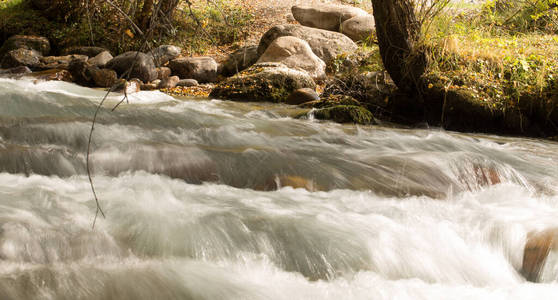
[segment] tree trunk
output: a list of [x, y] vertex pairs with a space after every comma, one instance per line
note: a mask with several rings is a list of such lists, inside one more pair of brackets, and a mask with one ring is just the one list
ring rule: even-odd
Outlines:
[[416, 18], [412, 1], [408, 0], [371, 0], [372, 2], [376, 24], [376, 32], [380, 48], [380, 52], [384, 66], [399, 89], [407, 93], [415, 93], [419, 90], [421, 78], [425, 71], [427, 66], [427, 61], [425, 53], [417, 48], [420, 36], [421, 27]]
[[142, 9], [138, 19], [138, 23], [137, 25], [142, 29], [140, 30], [146, 31], [148, 28], [150, 24], [151, 16], [153, 11], [153, 7], [154, 1], [152, 0], [144, 0]]

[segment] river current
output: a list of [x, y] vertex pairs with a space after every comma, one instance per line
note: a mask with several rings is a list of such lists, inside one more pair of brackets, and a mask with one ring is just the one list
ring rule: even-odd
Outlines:
[[287, 106], [207, 100], [176, 99], [158, 92], [136, 92], [114, 112], [109, 111], [122, 97], [112, 94], [101, 111], [93, 136], [91, 159], [93, 181], [107, 218], [98, 218], [95, 228], [91, 229], [96, 207], [86, 172], [86, 148], [92, 117], [105, 92], [66, 83], [0, 79], [0, 299], [429, 299], [558, 299], [558, 248], [550, 252], [537, 283], [528, 282], [521, 274], [525, 245], [530, 233], [558, 227], [558, 143], [542, 140], [456, 133], [435, 129], [408, 129], [389, 126], [356, 126], [289, 117], [299, 112]]

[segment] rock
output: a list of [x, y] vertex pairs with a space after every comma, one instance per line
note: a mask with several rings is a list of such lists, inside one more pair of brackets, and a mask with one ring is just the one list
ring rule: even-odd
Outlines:
[[301, 88], [303, 89], [298, 89], [291, 93], [287, 99], [286, 102], [287, 104], [296, 105], [309, 102], [312, 101], [317, 101], [321, 98], [319, 96], [315, 91], [315, 90], [308, 88]]
[[357, 16], [347, 20], [342, 23], [340, 32], [346, 35], [354, 41], [360, 41], [364, 40], [368, 38], [372, 35], [375, 30], [375, 20], [373, 16], [369, 15], [363, 16]]
[[158, 84], [152, 82], [150, 83], [142, 83], [140, 86], [140, 90], [156, 90], [158, 88]]
[[341, 54], [348, 54], [357, 50], [358, 46], [349, 38], [343, 34], [335, 32], [307, 27], [299, 25], [288, 24], [275, 26], [265, 33], [261, 39], [258, 48], [258, 53], [259, 55], [263, 54], [271, 43], [278, 38], [284, 36], [294, 36], [307, 42], [314, 53], [327, 64], [335, 59]]
[[371, 112], [365, 108], [360, 106], [350, 105], [338, 105], [336, 106], [330, 107], [317, 110], [314, 113], [314, 117], [317, 119], [326, 120], [330, 120], [339, 123], [353, 123], [366, 125], [374, 123], [374, 118]]
[[94, 65], [100, 68], [104, 67], [109, 61], [113, 59], [113, 56], [108, 51], [104, 51], [89, 59], [88, 62], [92, 65]]
[[284, 187], [291, 187], [296, 189], [301, 188], [305, 189], [311, 192], [316, 192], [324, 189], [319, 186], [312, 180], [300, 176], [284, 175], [280, 176], [275, 176], [268, 178], [264, 182], [253, 187], [255, 190], [266, 191], [274, 191]]
[[170, 45], [162, 45], [152, 50], [148, 54], [152, 55], [156, 66], [159, 67], [164, 65], [171, 60], [175, 59], [176, 58], [181, 54], [182, 50], [181, 48], [176, 46]]
[[222, 70], [222, 74], [227, 77], [231, 76], [248, 68], [253, 65], [257, 61], [259, 57], [257, 49], [258, 49], [258, 46], [253, 45], [240, 48], [230, 55], [223, 64]]
[[92, 66], [88, 68], [88, 71], [95, 86], [100, 87], [106, 88], [110, 87], [116, 83], [118, 79], [117, 73], [113, 70], [109, 69], [100, 69], [96, 66]]
[[153, 81], [152, 80], [151, 84], [155, 84], [157, 86], [160, 84], [161, 80], [159, 79], [157, 79]]
[[73, 82], [73, 77], [69, 71], [64, 69], [51, 69], [46, 71], [34, 72], [32, 73], [25, 76], [27, 76], [32, 77], [38, 80], [51, 81], [58, 81]]
[[0, 69], [0, 77], [19, 77], [21, 76], [33, 72], [26, 66], [17, 66], [19, 67], [15, 67], [7, 69]]
[[209, 57], [190, 57], [188, 58], [178, 58], [170, 61], [168, 66], [172, 69], [172, 74], [179, 76], [181, 78], [188, 78], [195, 79], [199, 82], [204, 83], [208, 83], [215, 82], [217, 78], [218, 70], [218, 64], [213, 58]]
[[535, 282], [539, 282], [541, 274], [548, 256], [552, 250], [558, 250], [558, 227], [539, 232], [530, 233], [527, 240], [524, 251], [523, 261], [521, 273], [528, 281]]
[[104, 52], [109, 52], [107, 53], [112, 54], [106, 49], [101, 47], [87, 46], [78, 46], [76, 47], [72, 47], [62, 50], [61, 54], [64, 55], [78, 54], [79, 55], [85, 55], [92, 58]]
[[92, 77], [88, 69], [92, 67], [93, 66], [86, 61], [79, 60], [75, 60], [70, 62], [68, 69], [72, 75], [76, 83], [82, 85], [87, 86], [91, 85], [92, 81]]
[[293, 36], [285, 36], [278, 38], [270, 44], [257, 63], [274, 62], [284, 63], [283, 64], [290, 68], [305, 71], [314, 79], [323, 79], [326, 75], [325, 71], [326, 63], [313, 53], [312, 50], [306, 41]]
[[157, 78], [158, 79], [162, 80], [168, 78], [171, 74], [171, 69], [167, 67], [161, 67], [157, 68], [157, 70], [158, 75]]
[[316, 85], [310, 76], [305, 72], [291, 69], [280, 63], [263, 63], [254, 65], [248, 69], [218, 84], [211, 93], [210, 97], [244, 101], [256, 101], [285, 102], [289, 95], [295, 90], [303, 88], [308, 88], [315, 89]]
[[292, 22], [296, 22], [296, 20], [293, 15], [292, 13], [287, 13], [289, 14], [286, 14], [285, 18], [287, 22], [291, 23]]
[[177, 86], [184, 87], [188, 87], [197, 86], [200, 84], [194, 79], [182, 79], [175, 85]]
[[159, 89], [172, 88], [176, 87], [177, 84], [180, 80], [181, 79], [177, 76], [170, 76], [172, 77], [168, 77], [162, 80], [161, 81], [158, 86]]
[[26, 66], [32, 69], [37, 68], [40, 64], [40, 57], [42, 56], [38, 51], [25, 49], [15, 49], [17, 50], [12, 50], [5, 54], [0, 65], [4, 68], [11, 68], [21, 66]]
[[119, 79], [116, 86], [112, 89], [112, 92], [121, 93], [131, 94], [134, 93], [141, 91], [141, 87], [142, 83], [140, 79], [133, 78], [135, 79], [127, 80], [123, 79]]
[[300, 104], [301, 107], [308, 108], [325, 108], [343, 105], [344, 106], [363, 106], [360, 102], [352, 97], [347, 95], [330, 95], [320, 100], [307, 102]]
[[76, 60], [87, 61], [88, 57], [84, 55], [69, 55], [65, 56], [52, 56], [40, 57], [40, 64], [37, 68], [45, 70], [50, 69], [62, 69], [67, 70], [71, 61]]
[[50, 51], [50, 45], [49, 41], [45, 37], [35, 36], [20, 35], [16, 35], [11, 37], [7, 40], [5, 42], [0, 50], [0, 54], [3, 54], [13, 50], [19, 49], [34, 50], [41, 55], [48, 55]]
[[339, 31], [341, 23], [356, 16], [360, 16], [369, 15], [366, 11], [352, 6], [325, 4], [319, 5], [298, 5], [291, 8], [292, 13], [295, 19], [301, 24], [305, 26], [327, 30], [332, 31]]
[[[130, 51], [117, 56], [108, 62], [105, 67], [111, 69], [115, 70], [119, 76], [120, 76], [126, 73], [125, 77], [130, 77], [137, 78], [144, 82], [150, 82], [157, 79], [157, 71], [155, 65], [151, 56], [140, 52]], [[130, 68], [132, 68], [130, 73]]]

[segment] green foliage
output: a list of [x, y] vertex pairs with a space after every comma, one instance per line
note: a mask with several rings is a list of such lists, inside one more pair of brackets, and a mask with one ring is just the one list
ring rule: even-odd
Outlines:
[[550, 33], [558, 33], [558, 0], [487, 0], [482, 8], [481, 15], [482, 21], [489, 25], [499, 27], [512, 32], [529, 32], [538, 31]]

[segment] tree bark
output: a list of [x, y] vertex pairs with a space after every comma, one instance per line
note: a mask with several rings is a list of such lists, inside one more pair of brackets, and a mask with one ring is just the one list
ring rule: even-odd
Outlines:
[[138, 25], [143, 31], [147, 30], [150, 24], [150, 21], [153, 10], [153, 6], [154, 2], [153, 0], [144, 0], [142, 9], [140, 15], [138, 19]]
[[424, 74], [427, 66], [427, 59], [425, 54], [422, 50], [418, 49], [419, 44], [421, 26], [416, 18], [413, 3], [409, 0], [371, 0], [372, 2], [376, 24], [376, 32], [380, 49], [380, 52], [384, 66], [394, 82], [401, 91], [408, 93], [415, 93], [420, 91], [421, 76]]

